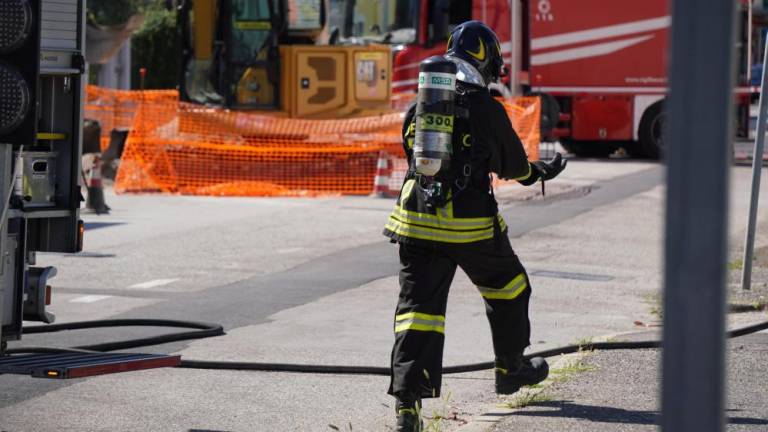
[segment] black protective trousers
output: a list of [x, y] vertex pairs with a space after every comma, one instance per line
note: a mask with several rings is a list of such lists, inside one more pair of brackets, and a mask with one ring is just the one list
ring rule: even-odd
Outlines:
[[496, 239], [466, 244], [453, 244], [435, 243], [426, 245], [401, 243], [399, 252], [401, 265], [399, 280], [401, 289], [395, 315], [395, 340], [391, 361], [391, 381], [388, 393], [401, 398], [422, 398], [439, 397], [442, 377], [442, 362], [445, 334], [444, 328], [448, 294], [457, 266], [461, 267], [476, 286], [485, 300], [486, 312], [490, 324], [495, 357], [500, 358], [521, 354], [530, 343], [530, 325], [528, 315], [528, 307], [531, 290], [526, 272], [512, 248], [506, 235], [497, 235]]

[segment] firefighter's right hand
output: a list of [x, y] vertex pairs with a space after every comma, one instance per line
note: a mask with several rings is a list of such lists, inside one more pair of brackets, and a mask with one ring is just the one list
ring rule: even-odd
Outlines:
[[538, 172], [540, 178], [544, 181], [548, 181], [559, 175], [565, 168], [567, 164], [567, 160], [563, 159], [561, 153], [556, 153], [555, 157], [549, 161], [541, 161], [541, 160], [533, 162], [532, 164]]

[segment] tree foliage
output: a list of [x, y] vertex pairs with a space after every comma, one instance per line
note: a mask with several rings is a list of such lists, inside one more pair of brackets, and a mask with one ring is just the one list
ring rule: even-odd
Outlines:
[[157, 2], [145, 9], [145, 19], [143, 25], [134, 33], [131, 44], [132, 70], [132, 84], [134, 88], [139, 88], [141, 84], [139, 72], [140, 68], [146, 68], [147, 72], [144, 87], [148, 89], [175, 88], [178, 82], [180, 58], [180, 51], [176, 29], [176, 10], [166, 8], [163, 2]]
[[178, 65], [180, 61], [180, 52], [176, 32], [176, 14], [174, 6], [177, 2], [168, 0], [87, 0], [87, 14], [89, 21], [102, 26], [118, 26], [124, 23], [132, 16], [138, 14], [144, 14], [144, 23], [134, 34], [131, 41], [131, 80], [134, 88], [139, 88], [141, 84], [139, 68], [146, 68], [148, 72], [144, 84], [146, 88], [173, 88], [177, 85], [178, 77]]
[[97, 24], [107, 26], [111, 26], [123, 24], [133, 15], [144, 12], [150, 6], [159, 2], [156, 0], [87, 0], [87, 15], [89, 20]]

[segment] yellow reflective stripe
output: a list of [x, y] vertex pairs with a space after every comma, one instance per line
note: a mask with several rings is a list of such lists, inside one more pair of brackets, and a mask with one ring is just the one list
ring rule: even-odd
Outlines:
[[404, 223], [421, 225], [434, 228], [472, 230], [486, 229], [493, 226], [493, 217], [485, 217], [478, 221], [462, 218], [455, 218], [445, 219], [428, 214], [422, 213], [404, 211], [401, 206], [396, 206], [393, 211], [391, 217], [395, 218], [399, 221]]
[[413, 318], [425, 320], [431, 320], [444, 322], [445, 320], [444, 315], [433, 315], [422, 313], [414, 312], [410, 312], [404, 314], [396, 315], [395, 320], [400, 321]]
[[406, 181], [401, 190], [401, 196], [400, 201], [401, 203], [407, 200], [407, 199], [410, 195], [415, 184], [415, 180], [411, 179]]
[[502, 232], [506, 230], [507, 229], [507, 225], [506, 223], [501, 215], [502, 214], [497, 214], [497, 217], [499, 221], [500, 229]]
[[453, 202], [449, 201], [445, 207], [436, 209], [436, 214], [424, 213], [406, 210], [403, 206], [413, 192], [416, 182], [413, 178], [403, 184], [399, 201], [396, 205], [385, 227], [389, 231], [400, 236], [424, 240], [452, 243], [467, 243], [490, 239], [494, 237], [494, 218], [497, 218], [502, 233], [507, 229], [507, 225], [501, 215], [469, 218], [453, 218]]
[[404, 135], [404, 137], [413, 137], [415, 134], [415, 121], [412, 121], [406, 131]]
[[[437, 216], [446, 219], [454, 219], [452, 192], [450, 189], [447, 196], [448, 200], [447, 204], [445, 208], [439, 207], [436, 210]], [[462, 220], [466, 220], [470, 218], [462, 218]]]
[[415, 312], [410, 312], [395, 316], [395, 331], [396, 333], [409, 330], [426, 331], [431, 331], [444, 334], [444, 327], [445, 317], [442, 315], [433, 315]]
[[[453, 209], [452, 202], [449, 202], [446, 208], [437, 208], [438, 215], [434, 215], [429, 213], [422, 213], [405, 209], [400, 205], [396, 205], [395, 210], [404, 215], [413, 218], [428, 219], [434, 221], [450, 219], [476, 223], [479, 225], [484, 224], [493, 223], [493, 216], [478, 217], [472, 218], [456, 218], [452, 217]], [[403, 188], [403, 194], [405, 194], [407, 187], [409, 195], [413, 187], [411, 183], [410, 187], [407, 183]]]
[[486, 230], [468, 231], [450, 231], [440, 230], [424, 227], [412, 226], [401, 222], [391, 217], [385, 227], [388, 230], [398, 235], [406, 237], [424, 240], [445, 242], [450, 243], [466, 243], [490, 239], [494, 237], [494, 231], [492, 226]]
[[531, 164], [529, 162], [528, 165], [528, 170], [526, 175], [518, 177], [511, 179], [514, 180], [523, 180], [527, 179], [531, 176], [532, 172]]
[[527, 287], [527, 281], [524, 273], [521, 273], [501, 289], [498, 289], [478, 286], [477, 287], [483, 297], [487, 299], [497, 299], [512, 300], [519, 296]]

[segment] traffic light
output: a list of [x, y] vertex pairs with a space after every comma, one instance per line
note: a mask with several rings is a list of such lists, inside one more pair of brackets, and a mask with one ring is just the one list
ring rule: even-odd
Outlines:
[[35, 145], [37, 132], [37, 116], [38, 84], [40, 68], [40, 1], [20, 0], [1, 0], [0, 5], [0, 105], [0, 144], [12, 144], [17, 151], [21, 146], [30, 147]]

